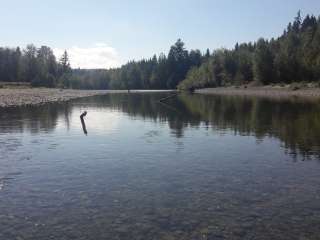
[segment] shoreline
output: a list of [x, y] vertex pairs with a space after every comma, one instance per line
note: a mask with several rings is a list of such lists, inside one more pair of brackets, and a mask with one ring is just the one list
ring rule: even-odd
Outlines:
[[[63, 89], [39, 88], [0, 88], [0, 108], [17, 107], [21, 106], [40, 105], [47, 103], [68, 101], [74, 99], [86, 97], [116, 93], [128, 93], [128, 90], [85, 90]], [[248, 96], [269, 98], [278, 99], [290, 98], [313, 99], [320, 99], [320, 88], [310, 87], [293, 90], [288, 87], [275, 87], [271, 86], [253, 87], [235, 87], [206, 88], [194, 90], [198, 94], [237, 96]], [[177, 90], [131, 90], [132, 93], [139, 92], [171, 92]]]
[[211, 88], [197, 89], [194, 93], [205, 94], [221, 95], [236, 96], [248, 96], [261, 97], [277, 99], [290, 98], [299, 98], [316, 99], [320, 98], [320, 88], [303, 88], [295, 90], [291, 89], [287, 87], [281, 87], [264, 86], [260, 87], [246, 87], [248, 88], [242, 87], [237, 88], [235, 87], [225, 87]]
[[59, 90], [61, 89], [38, 88], [0, 88], [0, 108], [17, 107], [21, 106], [40, 105], [47, 103], [56, 102], [61, 102], [83, 97], [86, 97], [110, 93], [113, 91], [107, 90], [77, 90], [67, 89]]
[[[110, 94], [113, 93], [128, 93], [128, 90], [83, 90], [67, 89], [45, 88], [0, 88], [0, 109], [12, 107], [29, 106], [40, 105], [48, 103], [59, 102], [63, 102], [79, 98]], [[172, 90], [130, 90], [131, 93], [146, 92], [172, 92]]]

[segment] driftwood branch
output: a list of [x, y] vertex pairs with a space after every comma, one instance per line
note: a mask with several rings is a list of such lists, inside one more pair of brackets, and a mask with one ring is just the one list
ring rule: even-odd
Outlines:
[[160, 99], [158, 101], [162, 103], [165, 101], [178, 95], [178, 93], [174, 93], [174, 94], [168, 96]]
[[84, 134], [87, 135], [88, 133], [86, 128], [86, 124], [85, 123], [84, 118], [87, 114], [87, 113], [85, 110], [80, 116], [82, 126]]

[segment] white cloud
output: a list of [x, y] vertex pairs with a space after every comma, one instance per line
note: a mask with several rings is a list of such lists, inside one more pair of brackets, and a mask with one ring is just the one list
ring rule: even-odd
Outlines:
[[[101, 68], [109, 68], [116, 67], [120, 66], [120, 62], [119, 57], [117, 51], [113, 48], [104, 43], [97, 43], [90, 47], [84, 48], [76, 46], [66, 49], [68, 53], [70, 61], [72, 68], [94, 69]], [[59, 59], [63, 53], [65, 49], [54, 48], [53, 50], [55, 55]]]

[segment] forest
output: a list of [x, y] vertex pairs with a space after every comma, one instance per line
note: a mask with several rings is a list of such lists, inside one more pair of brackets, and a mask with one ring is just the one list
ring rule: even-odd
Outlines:
[[210, 58], [198, 67], [194, 67], [188, 71], [186, 78], [177, 86], [182, 89], [212, 87], [231, 85], [240, 85], [244, 84], [265, 85], [279, 83], [287, 84], [297, 82], [320, 82], [320, 18], [308, 15], [302, 20], [300, 10], [292, 23], [289, 23], [287, 27], [279, 38], [268, 40], [261, 38], [256, 42], [252, 43], [248, 43], [236, 44], [233, 50], [223, 49], [215, 50], [210, 56]]
[[137, 61], [131, 61], [118, 68], [108, 69], [71, 69], [67, 51], [58, 59], [53, 53], [52, 49], [46, 45], [39, 48], [30, 43], [25, 49], [0, 47], [0, 82], [27, 82], [34, 86], [84, 89], [188, 89], [234, 85], [252, 84], [263, 85], [282, 83], [286, 84], [296, 82], [320, 82], [320, 17], [309, 15], [302, 19], [300, 10], [293, 22], [289, 23], [281, 36], [277, 38], [267, 39], [261, 38], [254, 42], [236, 44], [233, 49], [217, 49], [211, 52], [207, 49], [204, 53], [199, 50], [187, 50], [183, 41], [179, 39], [172, 45], [167, 54], [161, 53], [150, 58]]
[[26, 48], [22, 50], [18, 47], [16, 49], [6, 48], [0, 48], [0, 82], [28, 82], [32, 84], [32, 86], [57, 87], [69, 86], [69, 81], [73, 74], [70, 65], [67, 52], [65, 51], [58, 62], [51, 48], [46, 46], [42, 46], [38, 48], [32, 44], [28, 44]]

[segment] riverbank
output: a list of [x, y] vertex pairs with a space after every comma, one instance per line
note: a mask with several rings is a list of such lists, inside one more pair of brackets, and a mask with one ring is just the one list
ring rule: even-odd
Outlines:
[[37, 105], [52, 102], [66, 101], [77, 98], [86, 97], [97, 95], [102, 95], [116, 91], [108, 90], [83, 90], [61, 89], [35, 88], [13, 88], [15, 89], [8, 88], [4, 88], [0, 90], [0, 107], [8, 107], [28, 105]]
[[312, 99], [320, 98], [320, 88], [316, 87], [308, 87], [297, 89], [291, 86], [286, 86], [282, 87], [278, 86], [262, 86], [260, 87], [227, 87], [211, 88], [199, 89], [195, 91], [196, 93], [205, 94], [225, 95], [248, 96], [253, 96], [273, 98], [290, 98], [294, 97], [305, 98], [314, 98]]
[[[128, 92], [125, 90], [84, 90], [62, 89], [36, 88], [0, 88], [0, 107], [8, 107], [30, 105], [37, 105], [52, 102], [68, 101], [69, 100], [84, 97], [88, 97], [98, 95], [102, 95], [110, 93], [115, 93]], [[307, 87], [299, 89], [295, 89], [290, 86], [281, 87], [279, 86], [264, 86], [260, 87], [229, 87], [211, 88], [199, 89], [194, 92], [204, 94], [246, 96], [254, 96], [274, 98], [289, 98], [294, 97], [315, 99], [320, 98], [320, 88], [316, 87]], [[130, 92], [140, 92], [138, 90]]]
[[[128, 93], [128, 90], [84, 90], [64, 89], [42, 88], [0, 88], [0, 108], [9, 107], [21, 106], [32, 105], [38, 105], [47, 103], [52, 102], [59, 102], [66, 101], [78, 98], [109, 94], [112, 93]], [[130, 90], [131, 93], [140, 92], [175, 92], [175, 90]]]

